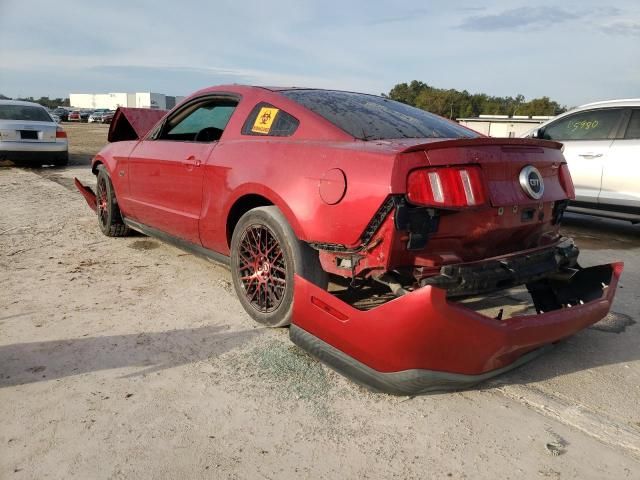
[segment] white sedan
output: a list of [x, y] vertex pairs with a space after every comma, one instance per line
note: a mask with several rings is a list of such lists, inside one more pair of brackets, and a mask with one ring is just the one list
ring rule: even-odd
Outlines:
[[63, 128], [58, 125], [44, 107], [36, 103], [10, 100], [0, 100], [0, 160], [9, 160], [19, 163], [26, 163], [33, 165], [51, 164], [62, 167], [68, 163], [68, 142], [66, 133]]

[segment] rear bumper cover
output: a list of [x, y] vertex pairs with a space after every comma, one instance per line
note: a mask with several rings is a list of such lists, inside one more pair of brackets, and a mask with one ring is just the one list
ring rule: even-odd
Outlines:
[[503, 320], [487, 317], [448, 300], [445, 290], [431, 286], [423, 287], [371, 310], [360, 311], [296, 275], [293, 324], [290, 330], [291, 340], [311, 354], [351, 379], [374, 390], [399, 395], [411, 395], [433, 391], [465, 388], [516, 367], [532, 359], [553, 343], [570, 336], [600, 320], [609, 312], [623, 267], [622, 262], [582, 269], [561, 288], [559, 297], [577, 299], [575, 305], [539, 314], [518, 316]]
[[82, 194], [90, 208], [95, 212], [97, 212], [97, 201], [95, 192], [89, 187], [82, 184], [78, 178], [74, 177], [74, 183], [79, 192]]
[[49, 145], [42, 145], [32, 144], [30, 147], [17, 149], [14, 145], [11, 150], [6, 150], [0, 149], [0, 160], [8, 160], [20, 162], [43, 162], [61, 160], [66, 159], [68, 155], [67, 146], [60, 146], [55, 144]]

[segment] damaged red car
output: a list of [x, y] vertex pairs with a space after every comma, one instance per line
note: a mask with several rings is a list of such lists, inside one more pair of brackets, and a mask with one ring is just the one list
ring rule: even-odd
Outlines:
[[[118, 109], [109, 131], [109, 144], [94, 157], [91, 169], [97, 177], [96, 191], [75, 182], [97, 215], [100, 228], [107, 236], [123, 236], [133, 229], [229, 265], [237, 295], [248, 314], [261, 324], [274, 327], [290, 325], [291, 341], [336, 370], [373, 390], [403, 395], [467, 387], [530, 360], [548, 346], [602, 319], [609, 311], [622, 270], [621, 262], [581, 269], [575, 244], [559, 232], [560, 219], [575, 190], [559, 143], [544, 140], [488, 138], [433, 114], [378, 96], [332, 90], [230, 86], [201, 89], [170, 111]], [[514, 288], [529, 297], [530, 308], [512, 309]]]

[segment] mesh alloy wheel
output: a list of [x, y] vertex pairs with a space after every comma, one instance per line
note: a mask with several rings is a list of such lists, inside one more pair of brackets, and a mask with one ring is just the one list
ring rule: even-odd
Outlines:
[[99, 221], [102, 227], [106, 228], [109, 218], [109, 209], [107, 189], [106, 180], [106, 176], [99, 176], [97, 184], [97, 192], [96, 196]]
[[260, 313], [271, 313], [279, 307], [285, 294], [287, 283], [287, 269], [282, 249], [273, 232], [266, 225], [254, 224], [248, 226], [242, 234], [239, 246], [237, 267], [242, 285], [243, 294], [250, 305]]
[[318, 253], [305, 243], [299, 240], [279, 208], [270, 205], [251, 209], [240, 218], [234, 227], [230, 244], [231, 262], [231, 273], [235, 290], [240, 302], [247, 313], [257, 322], [268, 327], [280, 327], [289, 325], [292, 321], [294, 297], [295, 275], [302, 277], [325, 289], [328, 283], [328, 276], [321, 267]]

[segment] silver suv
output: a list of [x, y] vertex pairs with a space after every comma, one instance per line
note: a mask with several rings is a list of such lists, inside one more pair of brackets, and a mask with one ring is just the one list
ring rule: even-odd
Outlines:
[[558, 141], [564, 144], [564, 152], [576, 190], [576, 199], [569, 204], [568, 211], [627, 220], [636, 223], [640, 222], [640, 99], [627, 99], [606, 101], [587, 104], [558, 116], [544, 123], [535, 130], [528, 132], [527, 136]]

